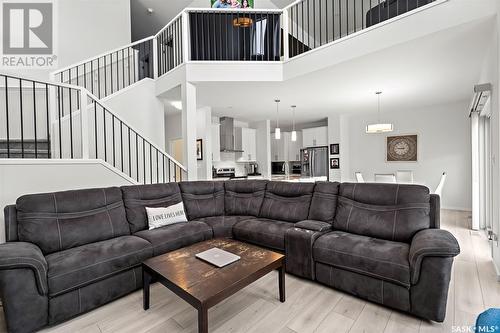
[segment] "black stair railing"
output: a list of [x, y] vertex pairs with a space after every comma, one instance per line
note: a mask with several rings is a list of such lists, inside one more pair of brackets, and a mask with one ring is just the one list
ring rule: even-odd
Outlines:
[[186, 168], [112, 111], [96, 96], [84, 88], [60, 83], [43, 82], [0, 73], [0, 158], [98, 159], [106, 162], [136, 181], [142, 183], [153, 183], [179, 181], [186, 179]]
[[58, 82], [80, 86], [85, 88], [99, 98], [104, 98], [145, 78], [154, 78], [154, 55], [153, 37], [149, 37], [116, 49], [59, 70], [53, 73], [53, 79]]
[[[68, 120], [67, 128], [69, 140], [67, 145], [69, 157], [74, 158], [75, 144], [73, 133], [75, 127], [73, 111], [79, 109], [79, 88], [23, 78], [4, 74], [0, 74], [0, 158], [48, 158], [57, 157], [62, 158], [63, 148], [59, 149], [59, 156], [53, 156], [51, 136], [52, 126], [57, 126], [54, 122], [56, 118], [61, 119], [67, 116]], [[62, 131], [60, 126], [58, 131], [60, 136]], [[57, 114], [52, 114], [54, 109]]]
[[110, 110], [95, 96], [88, 94], [88, 122], [89, 134], [88, 138], [90, 158], [100, 159], [105, 161], [137, 181], [141, 183], [148, 184], [181, 181], [186, 178], [186, 169], [178, 162], [130, 126], [115, 113]]
[[155, 35], [156, 47], [156, 60], [157, 76], [160, 76], [177, 67], [184, 62], [184, 55], [183, 40], [184, 36], [183, 29], [184, 31], [183, 21], [184, 23], [182, 12], [173, 19], [161, 30]]

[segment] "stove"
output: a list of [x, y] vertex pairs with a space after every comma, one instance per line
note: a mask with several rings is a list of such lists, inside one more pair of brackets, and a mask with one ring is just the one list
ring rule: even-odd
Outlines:
[[219, 178], [234, 178], [235, 176], [235, 168], [231, 167], [227, 167], [229, 168], [217, 168], [215, 171], [215, 176]]

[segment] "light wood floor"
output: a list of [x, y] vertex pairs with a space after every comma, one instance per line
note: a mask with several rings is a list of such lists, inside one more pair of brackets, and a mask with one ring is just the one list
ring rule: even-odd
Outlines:
[[[283, 304], [278, 301], [277, 284], [277, 274], [272, 273], [239, 292], [209, 311], [210, 332], [246, 332], [263, 333], [278, 332], [282, 333], [323, 332], [388, 332], [403, 333], [452, 332], [452, 325], [461, 326], [472, 325], [478, 313], [489, 307], [500, 307], [500, 283], [497, 282], [490, 256], [489, 246], [485, 237], [480, 232], [473, 232], [467, 229], [470, 222], [468, 213], [453, 211], [442, 211], [442, 226], [453, 233], [459, 241], [462, 251], [453, 264], [453, 278], [450, 288], [446, 321], [440, 324], [423, 321], [408, 315], [368, 302], [356, 298], [310, 281], [302, 280], [290, 275], [286, 276], [287, 300]], [[43, 331], [52, 333], [73, 332], [97, 333], [102, 332], [154, 332], [181, 333], [197, 331], [197, 316], [193, 308], [162, 286], [155, 284], [151, 292], [151, 308], [146, 312], [142, 310], [142, 295], [139, 291], [72, 320]], [[0, 332], [6, 332], [2, 316]]]

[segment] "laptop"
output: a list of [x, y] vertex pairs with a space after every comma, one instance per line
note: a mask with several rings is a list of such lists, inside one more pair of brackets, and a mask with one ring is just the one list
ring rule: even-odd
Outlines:
[[211, 249], [204, 251], [200, 253], [196, 254], [196, 257], [211, 264], [220, 268], [230, 264], [240, 259], [240, 257], [232, 253], [223, 250], [218, 248], [211, 248]]

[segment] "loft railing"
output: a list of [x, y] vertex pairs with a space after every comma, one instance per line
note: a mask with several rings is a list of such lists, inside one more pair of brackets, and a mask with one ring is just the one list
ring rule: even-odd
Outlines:
[[436, 1], [436, 0], [299, 0], [281, 10], [189, 8], [183, 10], [155, 35], [59, 70], [53, 73], [54, 79], [60, 82], [84, 87], [100, 99], [110, 95], [144, 78], [156, 78], [169, 72], [186, 62], [197, 61], [284, 61], [395, 17]]
[[181, 12], [154, 36], [155, 46], [156, 51], [155, 52], [156, 57], [155, 61], [156, 75], [160, 76], [175, 68], [184, 62], [183, 39], [187, 35], [183, 32], [185, 28], [182, 23], [185, 22], [183, 13]]
[[186, 9], [189, 20], [189, 53], [191, 61], [280, 61], [282, 53], [281, 10], [255, 10], [251, 9], [239, 10], [209, 9]]
[[288, 54], [291, 58], [339, 39], [387, 20], [423, 6], [435, 1], [434, 0], [312, 0], [300, 0], [285, 8], [288, 24]]
[[52, 73], [54, 80], [61, 83], [72, 84], [83, 87], [99, 98], [103, 98], [109, 95], [145, 78], [154, 78], [153, 67], [153, 37], [149, 37], [116, 49], [115, 49], [94, 57], [69, 66]]
[[98, 159], [103, 160], [130, 177], [141, 183], [152, 183], [178, 181], [186, 178], [186, 168], [141, 134], [99, 100], [99, 98], [84, 88], [61, 83], [38, 81], [0, 73], [0, 158]]

